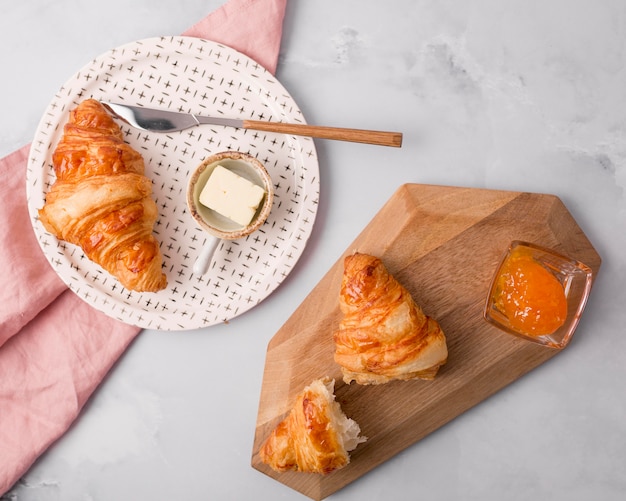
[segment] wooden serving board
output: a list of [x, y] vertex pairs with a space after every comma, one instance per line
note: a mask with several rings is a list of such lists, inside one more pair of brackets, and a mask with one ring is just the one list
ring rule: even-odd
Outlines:
[[[492, 275], [512, 239], [526, 240], [554, 249], [586, 264], [597, 274], [602, 260], [560, 199], [552, 195], [427, 185], [409, 184], [400, 187], [271, 340], [268, 346], [253, 449], [252, 467], [313, 499], [325, 498], [554, 356], [560, 351], [503, 333], [483, 320], [482, 313]], [[334, 360], [333, 334], [341, 317], [338, 300], [344, 256], [356, 251], [379, 256], [389, 270], [411, 293], [427, 314], [438, 320], [447, 337], [449, 357], [434, 381], [399, 381], [377, 386], [346, 385], [342, 380], [341, 372]], [[297, 394], [312, 381], [323, 376], [336, 378], [335, 395], [347, 416], [357, 421], [368, 440], [351, 453], [351, 462], [345, 467], [326, 476], [298, 472], [276, 473], [261, 462], [257, 452], [268, 435], [289, 411]]]

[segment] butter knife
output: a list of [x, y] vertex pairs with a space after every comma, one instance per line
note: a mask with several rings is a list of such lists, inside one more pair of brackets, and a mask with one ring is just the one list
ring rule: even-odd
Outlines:
[[395, 147], [401, 147], [402, 141], [402, 133], [321, 126], [265, 121], [216, 117], [175, 112], [164, 110], [100, 101], [104, 106], [115, 116], [134, 127], [146, 131], [164, 133], [178, 131], [203, 124], [249, 129], [253, 130], [319, 138]]

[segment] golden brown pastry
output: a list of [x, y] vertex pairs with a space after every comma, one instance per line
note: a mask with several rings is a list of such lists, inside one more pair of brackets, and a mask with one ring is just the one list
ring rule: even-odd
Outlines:
[[291, 470], [303, 472], [326, 474], [343, 467], [349, 463], [349, 452], [355, 449], [359, 443], [366, 442], [365, 438], [360, 436], [360, 428], [355, 421], [345, 416], [334, 396], [334, 381], [325, 378], [314, 381], [299, 394], [292, 409], [288, 415], [273, 431], [262, 446], [259, 452], [261, 461], [276, 471], [283, 472]]
[[44, 207], [39, 210], [39, 218], [45, 228], [59, 239], [80, 246], [89, 259], [97, 263], [119, 280], [129, 290], [154, 292], [165, 288], [167, 281], [162, 269], [162, 257], [158, 243], [152, 233], [157, 216], [157, 207], [152, 198], [152, 183], [144, 174], [144, 161], [140, 154], [123, 141], [121, 129], [97, 100], [89, 99], [82, 102], [71, 112], [62, 137], [52, 157], [56, 180], [47, 195]]
[[335, 346], [335, 361], [341, 366], [344, 382], [349, 383], [353, 380], [360, 384], [379, 384], [394, 380], [406, 380], [415, 378], [434, 379], [439, 367], [447, 361], [446, 338], [439, 325], [434, 319], [426, 316], [407, 291], [388, 271], [379, 258], [365, 254], [356, 253], [345, 258], [343, 275], [340, 293], [340, 308], [344, 315], [334, 336]]

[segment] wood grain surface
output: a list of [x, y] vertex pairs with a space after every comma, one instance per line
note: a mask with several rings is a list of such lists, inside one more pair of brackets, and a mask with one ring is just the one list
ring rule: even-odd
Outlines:
[[298, 135], [319, 138], [354, 142], [395, 147], [401, 147], [403, 135], [398, 132], [379, 131], [358, 129], [353, 129], [303, 124], [298, 124], [278, 122], [271, 122], [251, 120], [243, 120], [243, 127], [248, 129]]
[[[588, 265], [596, 276], [601, 264], [600, 257], [560, 199], [552, 195], [428, 185], [408, 184], [401, 186], [328, 272], [271, 340], [267, 350], [252, 457], [254, 468], [313, 499], [325, 498], [456, 417], [560, 352], [501, 332], [483, 319], [482, 313], [492, 275], [512, 239], [524, 240], [548, 247]], [[399, 381], [377, 386], [346, 385], [341, 378], [341, 371], [334, 361], [333, 333], [341, 317], [338, 299], [344, 256], [356, 251], [379, 256], [388, 269], [410, 292], [426, 314], [438, 320], [447, 337], [449, 357], [434, 381]], [[344, 468], [325, 476], [297, 472], [277, 473], [259, 461], [258, 451], [267, 436], [289, 411], [297, 394], [313, 380], [324, 376], [336, 378], [335, 394], [346, 415], [357, 421], [368, 440], [351, 453], [351, 462]]]

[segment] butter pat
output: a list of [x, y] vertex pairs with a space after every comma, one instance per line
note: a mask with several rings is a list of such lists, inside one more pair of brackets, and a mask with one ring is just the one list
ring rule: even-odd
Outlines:
[[199, 197], [200, 203], [239, 224], [245, 226], [250, 224], [265, 194], [264, 189], [218, 164], [211, 174]]

